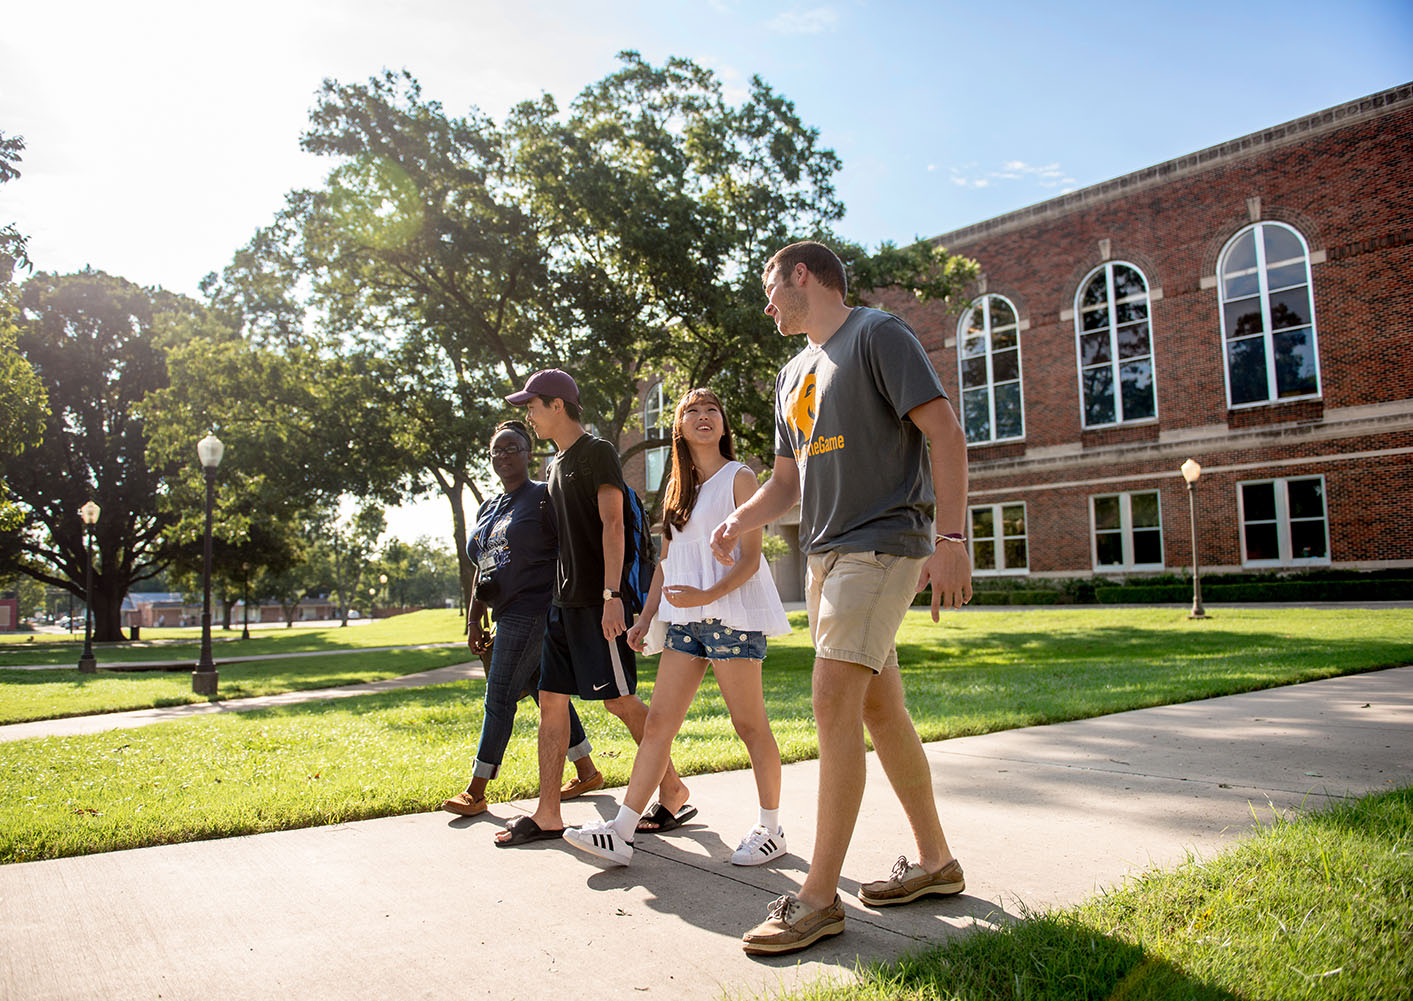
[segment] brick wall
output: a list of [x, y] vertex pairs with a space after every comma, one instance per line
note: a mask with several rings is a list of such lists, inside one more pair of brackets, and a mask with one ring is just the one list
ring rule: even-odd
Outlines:
[[[1165, 563], [1171, 568], [1190, 564], [1187, 491], [1176, 471], [1190, 446], [1209, 472], [1197, 495], [1203, 564], [1241, 564], [1236, 492], [1239, 480], [1323, 474], [1333, 563], [1413, 560], [1413, 352], [1413, 89], [1404, 87], [938, 238], [949, 250], [974, 257], [983, 269], [977, 291], [1004, 295], [1016, 306], [1021, 323], [1025, 440], [972, 446], [970, 453], [973, 502], [1027, 501], [1031, 572], [1088, 572], [1091, 565], [1088, 498], [1094, 494], [1157, 487], [1161, 492]], [[1255, 220], [1284, 222], [1301, 232], [1309, 246], [1320, 377], [1320, 398], [1233, 409], [1227, 405], [1216, 268], [1221, 250], [1233, 235]], [[1147, 423], [1089, 430], [1082, 427], [1074, 322], [1075, 295], [1086, 276], [1108, 259], [1139, 267], [1148, 281], [1158, 419]], [[878, 304], [902, 314], [914, 327], [954, 401], [958, 400], [956, 325], [967, 303], [919, 305], [906, 294], [884, 294]]]

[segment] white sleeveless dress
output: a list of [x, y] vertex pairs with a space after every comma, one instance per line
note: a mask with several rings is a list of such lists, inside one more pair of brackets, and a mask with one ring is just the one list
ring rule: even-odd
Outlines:
[[[736, 509], [733, 486], [737, 471], [748, 468], [740, 462], [729, 461], [701, 486], [691, 515], [682, 529], [674, 529], [662, 568], [664, 586], [685, 585], [705, 590], [715, 584], [731, 570], [716, 560], [710, 548], [711, 533]], [[761, 555], [756, 572], [742, 585], [716, 601], [704, 606], [676, 607], [663, 598], [658, 605], [657, 618], [666, 623], [689, 623], [715, 619], [734, 630], [762, 632], [769, 637], [790, 634], [791, 628], [765, 560]], [[740, 545], [734, 553], [740, 559]]]

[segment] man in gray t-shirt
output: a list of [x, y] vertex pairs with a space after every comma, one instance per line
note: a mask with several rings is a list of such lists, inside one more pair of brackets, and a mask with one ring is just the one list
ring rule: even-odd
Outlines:
[[934, 621], [941, 607], [959, 608], [971, 597], [970, 560], [961, 531], [966, 515], [966, 442], [959, 423], [921, 346], [907, 325], [885, 313], [845, 305], [845, 269], [828, 247], [809, 241], [781, 249], [764, 269], [767, 309], [782, 335], [806, 334], [806, 347], [781, 370], [776, 383], [776, 461], [768, 483], [715, 530], [712, 545], [724, 563], [741, 534], [778, 519], [799, 502], [801, 547], [808, 556], [807, 601], [815, 655], [813, 691], [820, 750], [819, 795], [815, 844], [808, 875], [798, 894], [779, 897], [763, 922], [742, 936], [748, 954], [791, 953], [844, 930], [844, 914], [836, 889], [862, 798], [865, 776], [864, 727], [913, 829], [919, 861], [901, 860], [887, 879], [861, 885], [859, 898], [875, 908], [961, 892], [965, 886], [962, 870], [946, 842], [933, 796], [930, 766], [904, 703], [894, 638], [915, 592], [931, 583]]
[[857, 307], [823, 345], [808, 344], [781, 370], [776, 381], [776, 454], [796, 461], [801, 485], [800, 549], [806, 554], [836, 550], [847, 552], [875, 551], [916, 558], [931, 555], [933, 491], [925, 437], [907, 415], [915, 407], [947, 397], [917, 338], [903, 320], [878, 310]]

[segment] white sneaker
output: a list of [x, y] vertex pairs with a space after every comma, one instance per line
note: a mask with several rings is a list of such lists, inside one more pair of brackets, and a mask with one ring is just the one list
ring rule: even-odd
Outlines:
[[745, 837], [732, 855], [731, 862], [736, 865], [745, 866], [760, 865], [786, 853], [787, 849], [785, 835], [782, 827], [773, 833], [765, 826], [757, 824]]
[[574, 847], [587, 853], [618, 865], [629, 865], [633, 855], [633, 843], [622, 838], [612, 823], [603, 821], [597, 821], [578, 828], [566, 828], [562, 838]]

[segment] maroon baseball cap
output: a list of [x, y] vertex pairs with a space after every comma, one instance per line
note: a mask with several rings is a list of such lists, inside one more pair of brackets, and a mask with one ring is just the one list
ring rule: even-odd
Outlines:
[[576, 383], [568, 373], [558, 369], [536, 371], [527, 380], [522, 390], [505, 397], [506, 401], [517, 406], [527, 403], [530, 399], [540, 396], [562, 399], [577, 406], [579, 402], [579, 395]]

